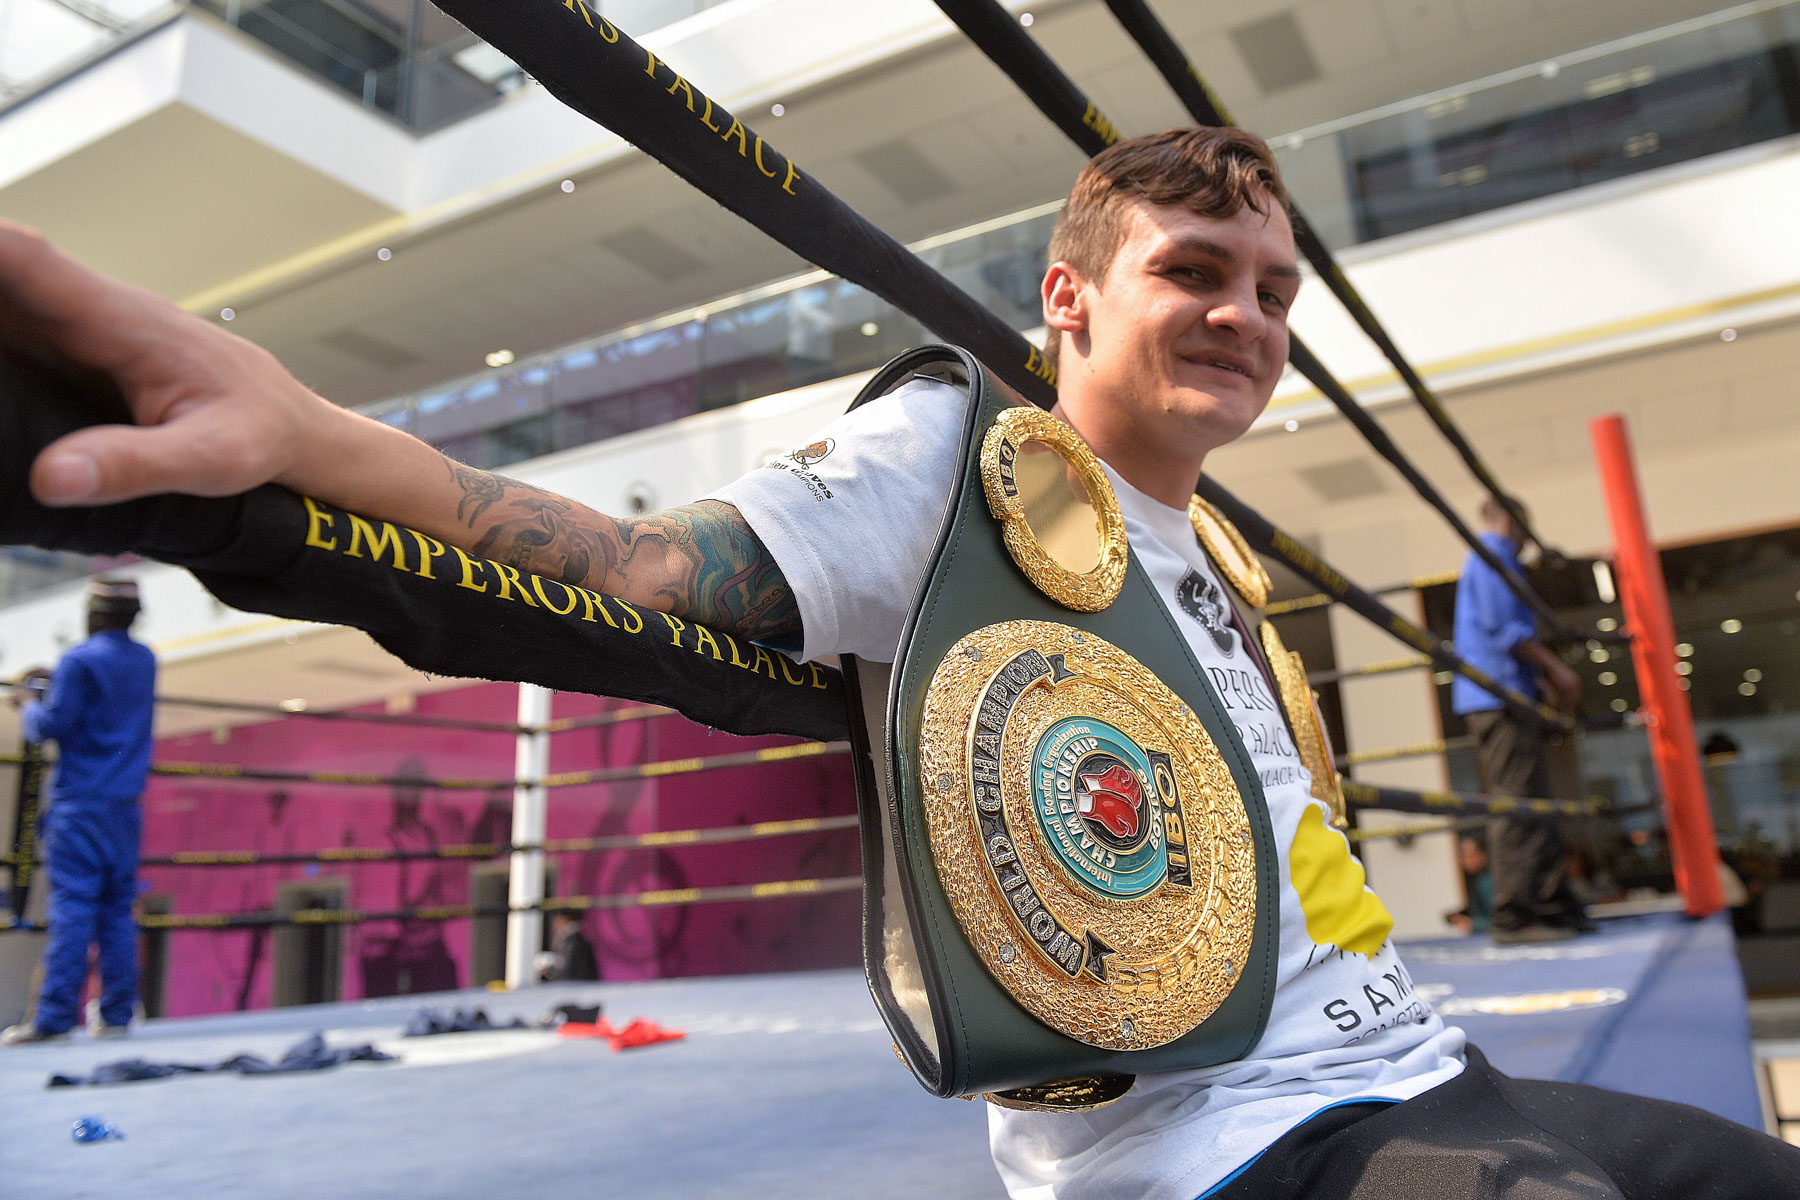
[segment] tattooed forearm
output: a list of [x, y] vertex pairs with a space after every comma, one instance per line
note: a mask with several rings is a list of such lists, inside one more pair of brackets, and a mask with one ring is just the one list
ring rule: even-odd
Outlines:
[[624, 592], [649, 592], [651, 606], [755, 639], [794, 632], [800, 628], [799, 612], [790, 587], [767, 550], [734, 507], [718, 501], [705, 501], [640, 518], [614, 521], [618, 547], [612, 573]]
[[457, 519], [473, 527], [474, 521], [496, 502], [502, 499], [509, 484], [522, 489], [526, 486], [506, 477], [472, 468], [457, 462], [445, 455], [443, 460], [453, 480], [462, 492], [457, 509]]
[[[445, 457], [445, 461], [460, 492], [457, 520], [477, 534], [472, 553], [569, 584], [600, 587], [610, 558], [604, 519], [558, 496], [513, 479], [461, 465]], [[482, 527], [480, 520], [491, 515], [492, 523]]]
[[708, 501], [631, 519], [610, 519], [554, 494], [513, 479], [463, 465], [444, 458], [458, 492], [457, 521], [473, 535], [471, 553], [568, 584], [579, 584], [752, 639], [772, 637], [800, 629], [799, 613], [789, 585], [768, 552], [734, 506]]

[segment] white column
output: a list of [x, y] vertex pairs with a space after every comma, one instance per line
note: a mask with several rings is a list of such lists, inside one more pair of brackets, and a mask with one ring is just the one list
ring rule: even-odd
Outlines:
[[[552, 691], [537, 685], [520, 684], [517, 721], [524, 731], [517, 737], [514, 802], [511, 838], [514, 845], [542, 846], [547, 827], [547, 790], [540, 782], [548, 773], [550, 734], [541, 731], [550, 719]], [[537, 909], [519, 911], [523, 906], [535, 904], [543, 898], [545, 876], [544, 853], [540, 850], [515, 851], [510, 857], [509, 904], [514, 910], [507, 918], [506, 985], [514, 989], [534, 984], [536, 977], [534, 960], [542, 944], [543, 912]]]

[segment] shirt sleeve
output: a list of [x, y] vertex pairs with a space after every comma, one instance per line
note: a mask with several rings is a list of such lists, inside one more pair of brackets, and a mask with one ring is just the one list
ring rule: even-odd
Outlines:
[[77, 722], [87, 701], [89, 690], [89, 674], [78, 658], [66, 656], [54, 671], [45, 701], [33, 701], [26, 705], [21, 715], [24, 738], [31, 741], [61, 740]]
[[872, 661], [891, 662], [942, 520], [959, 456], [959, 442], [968, 399], [965, 389], [919, 378], [844, 415], [822, 429], [816, 441], [752, 471], [708, 497], [734, 505], [769, 551], [793, 590], [803, 628], [802, 660], [847, 653]]
[[[1507, 586], [1499, 574], [1478, 558], [1472, 558], [1467, 569], [1471, 575], [1469, 592], [1475, 605], [1477, 626], [1483, 631], [1492, 646], [1502, 652], [1511, 654], [1518, 646], [1537, 637], [1537, 627], [1532, 613]], [[1497, 554], [1504, 560], [1504, 553], [1497, 550]]]

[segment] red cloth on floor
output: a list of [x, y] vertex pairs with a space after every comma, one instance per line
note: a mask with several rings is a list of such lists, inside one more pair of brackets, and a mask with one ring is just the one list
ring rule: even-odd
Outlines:
[[685, 1031], [668, 1029], [646, 1018], [636, 1018], [622, 1030], [615, 1029], [608, 1020], [603, 1017], [595, 1023], [567, 1022], [557, 1028], [559, 1036], [567, 1038], [594, 1038], [608, 1041], [615, 1052], [625, 1049], [641, 1047], [685, 1038]]

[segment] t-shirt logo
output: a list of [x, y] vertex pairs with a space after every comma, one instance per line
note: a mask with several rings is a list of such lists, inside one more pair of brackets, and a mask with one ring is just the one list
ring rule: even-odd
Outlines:
[[788, 456], [800, 467], [809, 468], [828, 456], [835, 448], [835, 440], [826, 438], [795, 450]]
[[1224, 597], [1217, 585], [1191, 567], [1177, 584], [1176, 599], [1181, 610], [1206, 630], [1221, 653], [1229, 656], [1234, 653], [1235, 643], [1226, 614]]

